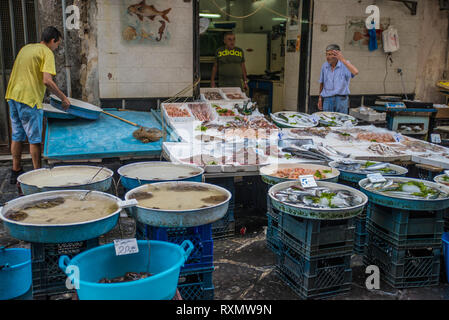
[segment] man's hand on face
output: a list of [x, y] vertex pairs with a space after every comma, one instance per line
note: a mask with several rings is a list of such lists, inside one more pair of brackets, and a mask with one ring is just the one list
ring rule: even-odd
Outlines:
[[344, 59], [343, 55], [342, 55], [341, 51], [333, 50], [332, 53], [335, 58], [340, 61]]

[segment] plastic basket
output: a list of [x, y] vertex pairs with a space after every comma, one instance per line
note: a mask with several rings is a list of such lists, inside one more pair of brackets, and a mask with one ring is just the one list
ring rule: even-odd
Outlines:
[[194, 244], [194, 249], [185, 264], [181, 269], [181, 272], [192, 269], [203, 268], [208, 268], [213, 266], [213, 244], [211, 224], [196, 227], [182, 228], [172, 228], [154, 227], [143, 224], [139, 222], [136, 222], [136, 238], [139, 240], [153, 240], [166, 241], [180, 245], [184, 240], [189, 240]]
[[214, 268], [206, 268], [181, 272], [178, 284], [178, 289], [180, 293], [183, 300], [214, 300], [214, 288], [212, 279]]
[[299, 296], [304, 299], [319, 298], [323, 298], [347, 292], [351, 288], [352, 274], [352, 270], [350, 266], [351, 254], [344, 255], [337, 257], [308, 260], [305, 257], [287, 249], [278, 257], [277, 270], [283, 280], [286, 281]]
[[428, 247], [400, 249], [390, 244], [374, 234], [368, 233], [368, 245], [365, 250], [364, 261], [365, 265], [375, 265], [379, 267], [380, 271], [386, 282], [395, 288], [424, 287], [429, 286], [438, 285], [439, 281], [440, 267], [440, 257], [441, 251], [440, 247], [426, 248]]
[[282, 243], [287, 244], [293, 248], [299, 253], [311, 257], [326, 256], [330, 254], [337, 255], [341, 253], [351, 252], [353, 250], [354, 238], [355, 222], [354, 218], [341, 220], [318, 220], [306, 219], [299, 217], [295, 217], [288, 214], [283, 214], [279, 224], [280, 238]]
[[32, 269], [32, 279], [33, 299], [38, 300], [46, 300], [53, 296], [68, 293], [73, 293], [76, 291], [67, 289], [66, 284], [67, 276], [60, 269], [58, 264], [59, 256], [66, 255], [71, 258], [88, 249], [96, 247], [100, 244], [98, 238], [97, 238], [86, 241], [67, 243], [53, 244], [31, 243]]
[[408, 238], [421, 238], [432, 237], [437, 234], [441, 237], [444, 227], [444, 222], [443, 217], [444, 211], [417, 211], [403, 210], [381, 206], [376, 204], [370, 203], [367, 208], [367, 220], [381, 228], [386, 230], [390, 236], [398, 241], [406, 240]]

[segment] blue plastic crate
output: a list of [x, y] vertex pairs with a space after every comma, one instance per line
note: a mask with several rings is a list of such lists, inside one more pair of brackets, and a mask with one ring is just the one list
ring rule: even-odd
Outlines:
[[374, 234], [368, 232], [368, 243], [363, 260], [365, 265], [377, 265], [386, 282], [395, 288], [423, 287], [437, 285], [439, 284], [440, 267], [441, 247], [428, 247], [400, 249], [396, 247]]
[[167, 241], [172, 243], [179, 244], [186, 240], [190, 240], [193, 244], [194, 248], [185, 264], [181, 269], [181, 271], [200, 268], [208, 268], [213, 266], [213, 244], [211, 224], [196, 227], [182, 228], [161, 228], [149, 226], [138, 222], [136, 222], [136, 238], [139, 240], [152, 240]]
[[366, 217], [363, 218], [357, 217], [355, 219], [355, 230], [356, 234], [366, 234]]
[[342, 255], [338, 257], [324, 258], [309, 260], [305, 256], [299, 255], [294, 251], [288, 250], [288, 246], [280, 255], [276, 266], [278, 273], [285, 282], [303, 299], [309, 299], [324, 298], [347, 292], [350, 289], [352, 280], [352, 270], [350, 266], [351, 258], [351, 254]]
[[355, 235], [354, 250], [355, 253], [359, 254], [363, 254], [364, 252], [364, 248], [366, 247], [367, 243], [367, 233], [362, 234], [358, 234], [356, 231]]
[[220, 239], [230, 237], [235, 235], [235, 227], [234, 208], [230, 207], [225, 216], [221, 219], [212, 224], [212, 233], [213, 239]]
[[300, 217], [296, 217], [288, 214], [283, 214], [279, 224], [280, 238], [282, 243], [296, 249], [298, 253], [311, 257], [326, 256], [330, 254], [338, 255], [342, 252], [350, 252], [353, 250], [355, 225], [355, 219], [329, 220], [319, 220], [305, 219]]
[[442, 234], [416, 235], [398, 236], [398, 235], [387, 230], [381, 227], [367, 219], [366, 227], [367, 233], [372, 233], [377, 235], [382, 238], [382, 239], [399, 248], [421, 247], [426, 246], [432, 247], [435, 246], [441, 246], [442, 242]]
[[444, 210], [434, 211], [419, 211], [403, 210], [381, 206], [370, 202], [367, 209], [367, 220], [372, 223], [385, 230], [399, 241], [407, 238], [408, 237], [425, 237], [432, 236], [436, 234], [442, 235], [444, 228]]
[[178, 289], [180, 293], [183, 300], [213, 300], [214, 298], [213, 274], [214, 268], [205, 268], [181, 272], [178, 284]]
[[67, 275], [59, 268], [59, 256], [66, 255], [71, 258], [86, 250], [93, 248], [99, 245], [99, 240], [97, 238], [92, 240], [68, 243], [53, 244], [35, 243], [31, 243], [32, 265], [32, 283], [33, 299], [38, 300], [46, 300], [53, 296], [68, 293], [73, 293], [76, 291], [67, 289], [66, 284]]
[[275, 254], [279, 254], [281, 249], [280, 237], [279, 232], [278, 225], [277, 221], [274, 220], [271, 215], [267, 214], [267, 232], [266, 237], [267, 245]]

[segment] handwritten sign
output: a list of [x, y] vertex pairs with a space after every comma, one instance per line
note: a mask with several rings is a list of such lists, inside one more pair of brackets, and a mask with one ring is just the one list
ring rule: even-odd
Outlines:
[[371, 183], [377, 183], [384, 182], [387, 180], [379, 173], [376, 173], [372, 174], [368, 174], [367, 177]]
[[122, 239], [114, 240], [114, 244], [116, 253], [116, 256], [123, 255], [133, 254], [139, 252], [137, 241], [134, 237], [133, 239]]
[[302, 187], [305, 188], [317, 187], [316, 181], [312, 175], [308, 175], [306, 176], [300, 176], [299, 179], [300, 182]]

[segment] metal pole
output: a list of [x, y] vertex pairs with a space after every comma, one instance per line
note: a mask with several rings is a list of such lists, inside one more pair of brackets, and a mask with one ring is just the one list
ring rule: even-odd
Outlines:
[[24, 34], [24, 38], [25, 44], [28, 44], [28, 34], [27, 19], [27, 15], [25, 3], [25, 0], [21, 0], [22, 12], [23, 22]]
[[[200, 39], [199, 32], [199, 0], [194, 0], [192, 4], [193, 8], [193, 47], [193, 75], [194, 73], [193, 80], [194, 84], [200, 77], [200, 44], [199, 37]], [[193, 99], [195, 100], [199, 98], [200, 94], [200, 82], [197, 87], [193, 89]]]
[[68, 48], [68, 34], [66, 26], [66, 1], [62, 0], [63, 20], [64, 43], [65, 63], [67, 92], [67, 96], [70, 97], [72, 96], [71, 84], [71, 80], [70, 67], [68, 63], [69, 59]]
[[34, 10], [35, 16], [36, 34], [36, 42], [40, 42], [40, 34], [39, 11], [38, 1], [36, 0], [34, 0]]
[[9, 0], [9, 11], [10, 15], [11, 33], [11, 37], [13, 54], [13, 58], [17, 57], [16, 56], [17, 51], [16, 44], [16, 35], [14, 21], [14, 17], [13, 4], [12, 0]]
[[9, 115], [6, 103], [5, 104], [6, 84], [6, 73], [4, 61], [3, 40], [3, 34], [1, 16], [0, 14], [0, 67], [2, 75], [2, 82], [0, 88], [0, 98], [1, 100], [0, 105], [2, 106], [2, 110], [0, 110], [0, 115], [2, 115], [0, 119], [1, 123], [2, 132], [0, 132], [0, 141], [4, 142], [8, 142], [9, 140], [8, 136], [9, 132], [8, 127], [8, 115]]

